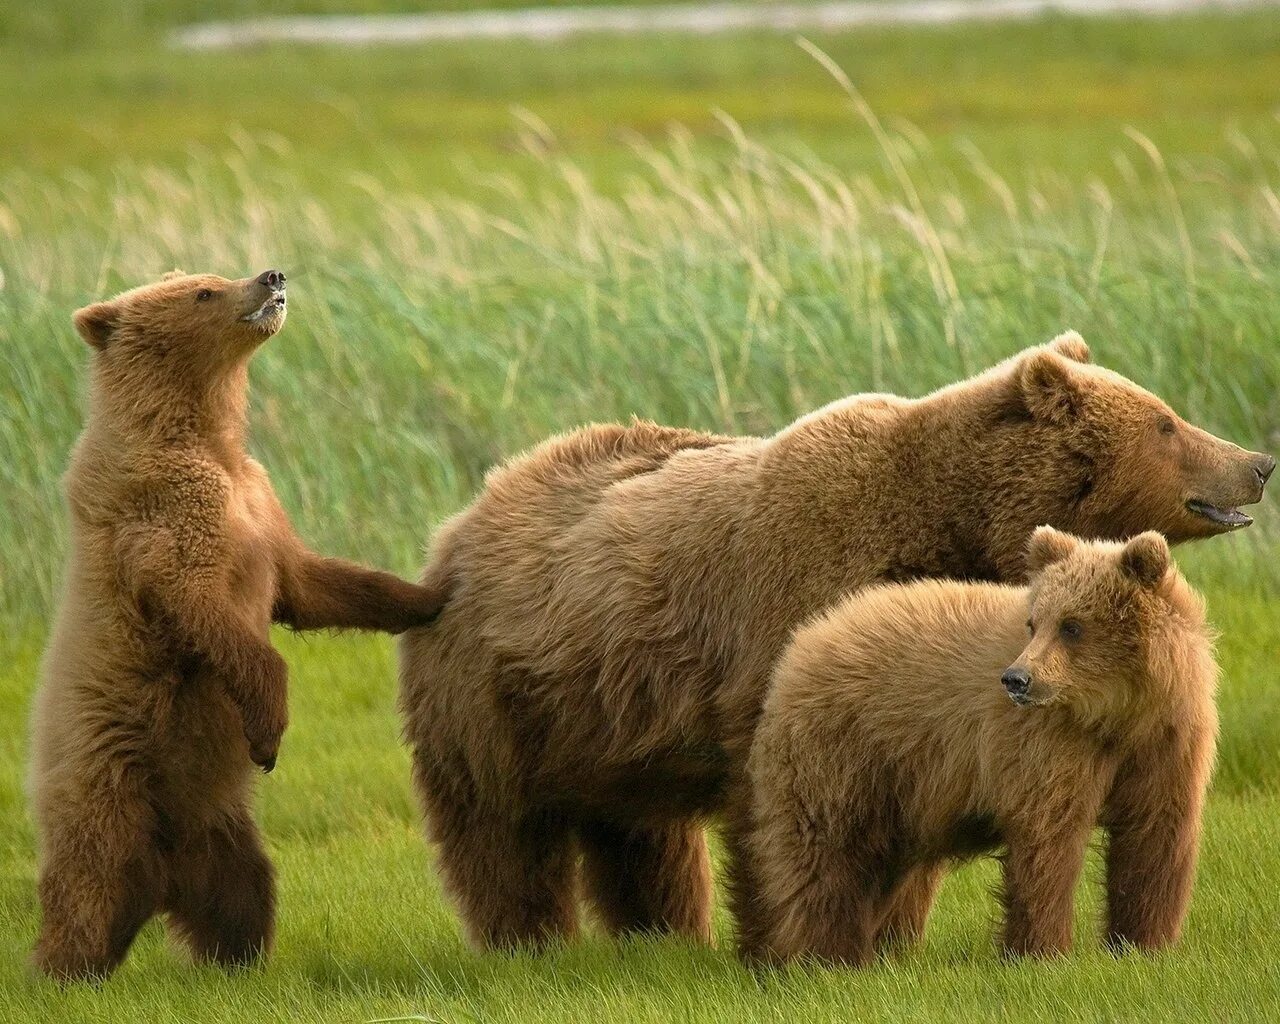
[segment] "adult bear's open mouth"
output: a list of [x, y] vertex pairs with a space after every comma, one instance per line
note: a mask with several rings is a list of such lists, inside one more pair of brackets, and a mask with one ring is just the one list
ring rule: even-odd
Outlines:
[[1196, 499], [1186, 501], [1186, 508], [1192, 513], [1207, 519], [1216, 524], [1231, 529], [1246, 527], [1254, 521], [1250, 516], [1233, 507], [1227, 508], [1221, 507]]

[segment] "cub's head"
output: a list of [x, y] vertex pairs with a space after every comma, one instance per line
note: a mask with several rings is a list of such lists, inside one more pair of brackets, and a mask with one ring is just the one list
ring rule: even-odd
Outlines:
[[271, 269], [253, 277], [232, 281], [215, 275], [189, 275], [175, 270], [157, 282], [82, 308], [72, 318], [81, 337], [98, 352], [100, 360], [119, 365], [161, 363], [175, 370], [205, 370], [212, 372], [243, 361], [259, 344], [282, 328], [286, 315], [285, 274]]
[[1043, 525], [1035, 531], [1028, 546], [1028, 643], [1000, 680], [1013, 703], [1026, 708], [1058, 704], [1067, 706], [1081, 720], [1095, 725], [1126, 723], [1150, 709], [1166, 710], [1179, 704], [1180, 695], [1211, 693], [1216, 676], [1202, 603], [1172, 563], [1167, 542], [1159, 533], [1146, 532], [1124, 543], [1089, 542]]
[[1276, 461], [1271, 455], [1246, 450], [1184, 421], [1165, 402], [1116, 373], [1089, 364], [1089, 350], [1079, 335], [1071, 331], [1044, 347], [1031, 350], [1013, 363], [1012, 397], [1034, 428], [1049, 433], [1063, 457], [1053, 473], [1071, 475], [1069, 508], [1063, 508], [1053, 521], [1084, 536], [1117, 538], [1156, 529], [1174, 543], [1244, 528], [1253, 520], [1239, 508], [1259, 501]]

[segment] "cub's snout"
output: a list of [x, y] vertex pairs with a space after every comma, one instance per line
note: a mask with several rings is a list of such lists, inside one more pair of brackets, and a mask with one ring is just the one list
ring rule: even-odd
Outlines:
[[1025, 706], [1033, 702], [1030, 695], [1033, 681], [1029, 672], [1024, 669], [1014, 666], [1005, 670], [1001, 677], [1001, 682], [1011, 699], [1020, 706]]

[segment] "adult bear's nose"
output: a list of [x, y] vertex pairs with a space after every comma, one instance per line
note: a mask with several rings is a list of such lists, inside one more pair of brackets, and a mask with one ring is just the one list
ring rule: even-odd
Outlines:
[[1276, 460], [1272, 455], [1262, 454], [1255, 457], [1253, 468], [1259, 482], [1260, 486], [1265, 485], [1275, 468], [1276, 464]]
[[274, 291], [283, 289], [285, 287], [286, 277], [284, 273], [278, 270], [271, 269], [261, 274], [257, 280], [258, 283], [269, 288]]
[[1001, 681], [1004, 687], [1010, 696], [1016, 699], [1026, 696], [1030, 690], [1032, 682], [1030, 674], [1024, 669], [1013, 667], [1008, 669], [1002, 674]]

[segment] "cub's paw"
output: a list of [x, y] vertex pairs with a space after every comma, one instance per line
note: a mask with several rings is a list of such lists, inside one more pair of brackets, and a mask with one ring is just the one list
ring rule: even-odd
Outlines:
[[264, 663], [246, 704], [242, 710], [244, 733], [249, 746], [250, 759], [265, 772], [270, 772], [275, 766], [281, 742], [288, 723], [287, 698], [287, 671], [284, 661], [272, 650], [269, 658], [264, 658]]
[[394, 634], [399, 634], [409, 629], [428, 625], [436, 620], [447, 603], [449, 594], [438, 588], [398, 581], [397, 606], [387, 625], [387, 631]]

